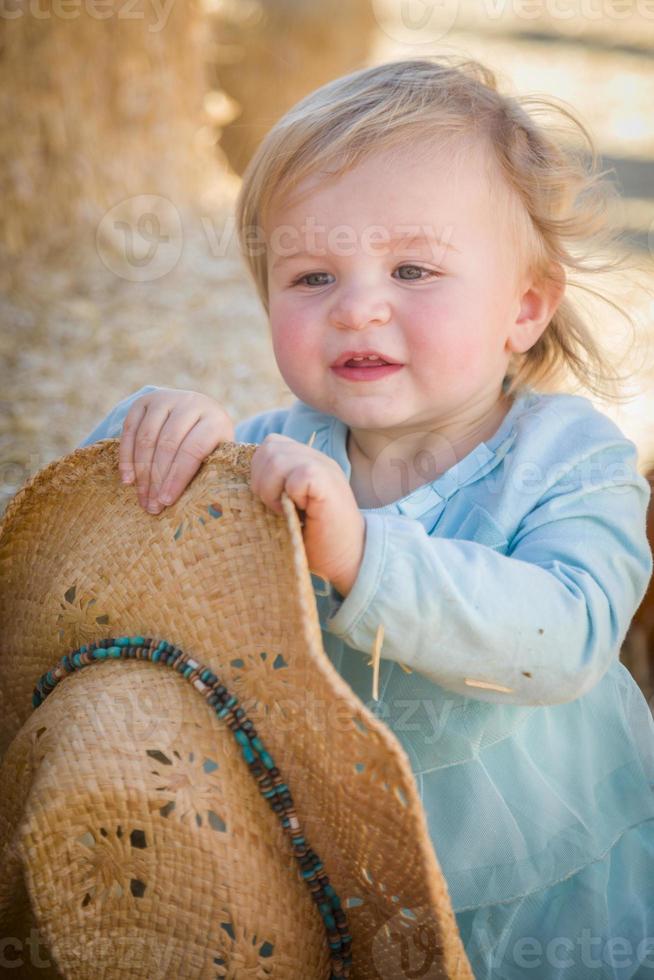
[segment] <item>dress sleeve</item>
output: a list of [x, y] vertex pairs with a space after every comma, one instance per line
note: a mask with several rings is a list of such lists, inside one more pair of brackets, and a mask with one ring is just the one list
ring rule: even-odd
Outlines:
[[77, 448], [82, 448], [102, 439], [113, 438], [120, 438], [125, 418], [133, 402], [141, 396], [153, 391], [158, 390], [158, 386], [146, 385], [116, 404], [106, 417], [100, 421], [88, 436], [81, 442]]
[[290, 410], [286, 407], [262, 412], [240, 422], [235, 427], [234, 441], [242, 443], [260, 444], [269, 433], [282, 433]]
[[[262, 412], [242, 421], [235, 426], [234, 442], [260, 443], [269, 432], [282, 432], [289, 412], [288, 408], [281, 408]], [[125, 418], [133, 403], [141, 396], [154, 391], [159, 390], [159, 386], [146, 385], [116, 404], [108, 414], [96, 426], [88, 436], [81, 442], [77, 448], [81, 448], [102, 439], [120, 437]]]
[[645, 593], [652, 571], [652, 556], [646, 534], [646, 514], [650, 493], [648, 481], [637, 472], [635, 444], [623, 438], [587, 456], [559, 476], [520, 522], [505, 555], [475, 541], [429, 537], [420, 522], [394, 515], [365, 514], [366, 536], [363, 561], [355, 583], [345, 599], [332, 589], [327, 629], [355, 649], [371, 652], [379, 623], [385, 625], [381, 656], [415, 669], [443, 687], [469, 697], [491, 702], [539, 705], [561, 703], [578, 698], [595, 685], [617, 657], [632, 617]]

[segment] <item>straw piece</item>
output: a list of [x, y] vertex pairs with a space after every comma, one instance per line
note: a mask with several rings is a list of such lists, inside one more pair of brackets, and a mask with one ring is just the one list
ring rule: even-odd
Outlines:
[[469, 686], [479, 688], [487, 689], [505, 693], [511, 693], [514, 689], [512, 688], [480, 680], [476, 680], [468, 678], [464, 678], [464, 683]]
[[381, 651], [384, 633], [384, 628], [383, 624], [379, 624], [377, 630], [373, 648], [372, 660], [368, 663], [373, 667], [373, 681], [372, 696], [374, 700], [379, 700], [379, 671]]

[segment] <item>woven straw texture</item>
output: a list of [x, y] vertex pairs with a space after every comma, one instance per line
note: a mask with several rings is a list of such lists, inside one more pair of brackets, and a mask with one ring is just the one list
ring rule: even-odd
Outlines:
[[[31, 707], [32, 689], [42, 674], [79, 645], [125, 634], [165, 638], [213, 670], [240, 701], [290, 788], [307, 841], [320, 857], [349, 919], [354, 978], [472, 978], [407, 759], [391, 731], [364, 707], [325, 656], [298, 513], [284, 494], [282, 516], [274, 515], [249, 488], [251, 445], [224, 443], [209, 456], [179, 501], [155, 518], [139, 508], [134, 487], [122, 487], [118, 475], [118, 439], [77, 450], [37, 473], [13, 498], [0, 525], [0, 780], [0, 936], [14, 938], [12, 975], [30, 978], [275, 978], [307, 980], [330, 977], [325, 930], [278, 818], [262, 797], [229, 730], [191, 685], [168, 667], [133, 660], [95, 663], [62, 680], [38, 709]], [[37, 930], [41, 946], [29, 943], [30, 930]]]

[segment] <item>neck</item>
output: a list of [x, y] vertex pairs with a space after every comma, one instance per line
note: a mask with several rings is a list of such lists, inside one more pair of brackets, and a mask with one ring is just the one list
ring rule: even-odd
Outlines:
[[348, 436], [347, 449], [352, 468], [352, 483], [369, 502], [379, 498], [380, 504], [368, 503], [367, 506], [378, 506], [401, 498], [415, 489], [436, 479], [496, 432], [511, 407], [512, 401], [501, 390], [470, 405], [455, 409], [445, 417], [417, 421], [413, 419], [391, 430], [369, 430], [350, 428]]

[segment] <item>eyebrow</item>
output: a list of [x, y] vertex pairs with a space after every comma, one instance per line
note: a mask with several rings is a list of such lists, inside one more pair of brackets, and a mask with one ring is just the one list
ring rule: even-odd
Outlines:
[[[406, 233], [395, 235], [379, 244], [390, 246], [394, 246], [401, 243], [407, 246], [416, 242], [431, 244], [435, 244], [443, 248], [459, 253], [461, 251], [449, 242], [430, 234], [420, 233], [410, 235]], [[326, 254], [318, 254], [303, 250], [287, 255], [278, 257], [271, 267], [271, 270], [284, 263], [299, 258], [326, 258]]]

